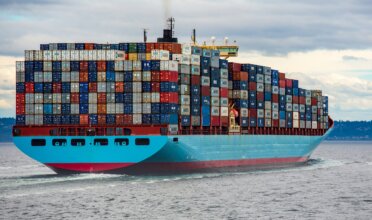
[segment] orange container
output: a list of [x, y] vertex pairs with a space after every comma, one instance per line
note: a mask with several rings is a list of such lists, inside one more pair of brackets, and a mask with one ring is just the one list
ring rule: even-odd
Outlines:
[[106, 61], [97, 61], [97, 71], [100, 72], [106, 71]]
[[98, 115], [98, 124], [101, 125], [105, 125], [106, 123], [106, 115]]
[[84, 49], [87, 50], [93, 50], [94, 48], [94, 44], [92, 43], [85, 43], [84, 45]]
[[93, 82], [89, 83], [89, 92], [97, 92], [97, 83]]
[[106, 93], [98, 93], [97, 96], [97, 103], [100, 104], [105, 104], [106, 102], [106, 98], [107, 100], [106, 95]]
[[82, 71], [80, 71], [79, 76], [79, 81], [82, 82], [88, 82], [89, 81], [88, 76], [88, 72]]
[[115, 85], [115, 92], [120, 93], [124, 92], [124, 83], [122, 82], [116, 82]]
[[97, 104], [97, 113], [100, 114], [106, 114], [107, 110], [106, 108], [106, 104]]
[[89, 120], [88, 114], [80, 114], [80, 124], [86, 125], [90, 123], [87, 122], [89, 121], [88, 118]]

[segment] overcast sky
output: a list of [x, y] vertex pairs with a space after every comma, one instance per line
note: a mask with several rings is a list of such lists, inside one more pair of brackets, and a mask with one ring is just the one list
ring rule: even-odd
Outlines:
[[165, 17], [172, 15], [176, 18], [175, 33], [181, 42], [189, 42], [192, 28], [196, 28], [198, 42], [208, 41], [214, 35], [219, 43], [225, 36], [231, 41], [236, 40], [240, 47], [238, 58], [232, 59], [237, 61], [267, 65], [286, 73], [289, 77], [301, 79], [300, 86], [310, 89], [314, 88], [321, 89], [330, 97], [330, 114], [337, 120], [372, 120], [372, 1], [366, 0], [327, 0], [257, 0], [253, 1], [183, 0], [175, 1], [131, 0], [107, 0], [63, 1], [41, 0], [0, 0], [0, 117], [15, 116], [15, 74], [14, 61], [22, 59], [24, 49], [38, 49], [40, 43], [59, 42], [83, 42], [112, 43], [142, 40], [142, 28], [149, 28], [148, 41], [155, 41], [156, 37], [160, 36], [165, 25]]

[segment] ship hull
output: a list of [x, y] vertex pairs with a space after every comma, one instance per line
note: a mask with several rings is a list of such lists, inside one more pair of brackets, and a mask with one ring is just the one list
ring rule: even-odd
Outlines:
[[[27, 155], [51, 168], [58, 173], [118, 173], [134, 175], [144, 175], [167, 174], [198, 172], [262, 169], [293, 166], [305, 163], [319, 144], [329, 133], [331, 128], [324, 136], [278, 135], [188, 135], [170, 136], [152, 135], [139, 137], [133, 136], [71, 137], [57, 137], [67, 139], [65, 146], [52, 146], [54, 137], [15, 137], [14, 141], [17, 147]], [[46, 138], [46, 145], [37, 147], [30, 145], [32, 138]], [[86, 146], [70, 146], [70, 141], [74, 138], [86, 139]], [[134, 138], [149, 138], [149, 146], [136, 146]], [[129, 144], [125, 146], [117, 146], [114, 142], [116, 138], [128, 138]], [[96, 139], [108, 138], [108, 146], [97, 146], [92, 143]]]

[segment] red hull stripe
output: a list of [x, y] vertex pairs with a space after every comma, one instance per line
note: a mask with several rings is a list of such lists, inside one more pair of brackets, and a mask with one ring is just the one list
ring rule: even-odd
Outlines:
[[136, 165], [136, 169], [141, 169], [149, 171], [173, 171], [192, 170], [214, 168], [230, 167], [245, 166], [251, 166], [268, 165], [277, 164], [296, 163], [305, 162], [307, 159], [307, 157], [292, 157], [288, 158], [270, 158], [254, 159], [232, 160], [205, 161], [183, 162], [143, 162], [138, 164], [130, 163], [47, 163], [46, 165], [50, 167], [60, 169], [81, 172], [97, 172], [108, 171], [127, 167], [132, 165]]
[[133, 163], [46, 163], [45, 165], [49, 166], [50, 167], [60, 169], [72, 171], [83, 172], [99, 172], [117, 169], [126, 167], [135, 164]]

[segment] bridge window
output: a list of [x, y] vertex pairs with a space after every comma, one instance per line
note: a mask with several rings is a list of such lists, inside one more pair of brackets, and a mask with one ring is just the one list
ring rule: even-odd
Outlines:
[[67, 143], [66, 139], [53, 139], [52, 141], [52, 145], [55, 146], [65, 146]]
[[99, 139], [94, 139], [94, 145], [103, 146], [107, 146], [108, 144], [108, 139], [104, 138], [97, 138]]
[[85, 139], [72, 139], [71, 141], [71, 145], [74, 146], [84, 146], [85, 144]]
[[31, 145], [34, 146], [45, 146], [46, 144], [46, 140], [44, 139], [32, 139], [31, 141]]
[[150, 143], [150, 142], [149, 138], [136, 138], [135, 140], [135, 144], [138, 145], [149, 145]]
[[124, 146], [130, 145], [129, 144], [129, 139], [125, 138], [119, 138], [115, 139], [115, 145]]

